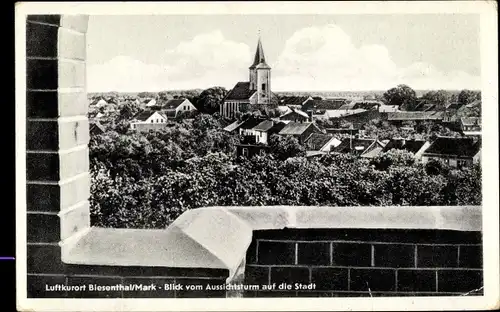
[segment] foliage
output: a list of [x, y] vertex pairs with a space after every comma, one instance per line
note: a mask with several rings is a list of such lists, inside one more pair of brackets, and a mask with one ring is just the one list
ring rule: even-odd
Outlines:
[[292, 157], [305, 156], [305, 147], [299, 143], [299, 142], [295, 137], [289, 136], [281, 136], [273, 133], [269, 139], [270, 152], [274, 155], [281, 160], [285, 160]]
[[397, 127], [382, 119], [374, 119], [363, 126], [364, 132], [365, 135], [372, 138], [377, 138], [381, 140], [396, 138], [427, 140], [432, 141], [439, 136], [461, 137], [461, 133], [453, 131], [439, 123], [429, 121], [416, 123], [412, 122], [407, 123], [405, 127]]
[[223, 101], [228, 92], [225, 88], [221, 87], [213, 87], [203, 91], [196, 99], [194, 104], [200, 112], [211, 114], [213, 114], [219, 111]]
[[[186, 210], [209, 206], [245, 205], [249, 206], [274, 205], [370, 206], [391, 205], [475, 205], [481, 203], [481, 172], [478, 166], [457, 170], [440, 163], [429, 162], [425, 166], [414, 161], [411, 154], [394, 150], [381, 154], [371, 162], [352, 155], [330, 154], [317, 158], [305, 158], [305, 148], [293, 137], [274, 135], [270, 137], [270, 153], [248, 159], [234, 157], [235, 146], [240, 138], [221, 130], [227, 121], [202, 113], [191, 119], [181, 119], [160, 130], [141, 133], [129, 130], [128, 122], [119, 118], [118, 113], [109, 124], [107, 132], [92, 136], [89, 145], [91, 181], [91, 195], [90, 200], [92, 224], [103, 227], [164, 228]], [[368, 132], [382, 136], [386, 132], [391, 135], [402, 134], [398, 129], [382, 120], [375, 120], [368, 124]], [[419, 130], [426, 135], [443, 130], [433, 124], [415, 125], [415, 136]]]
[[379, 154], [372, 160], [371, 164], [378, 170], [386, 171], [392, 166], [412, 166], [415, 162], [414, 154], [403, 150], [393, 149], [386, 152], [383, 152]]
[[478, 91], [473, 91], [465, 89], [460, 92], [457, 100], [459, 105], [466, 105], [471, 103], [476, 100], [480, 100], [481, 98], [481, 93]]
[[429, 103], [436, 104], [438, 108], [445, 108], [448, 103], [449, 103], [451, 96], [451, 95], [448, 91], [442, 90], [439, 90], [435, 91], [430, 91], [424, 94], [422, 97], [423, 100], [427, 100]]
[[389, 105], [398, 105], [401, 109], [408, 110], [413, 110], [416, 102], [417, 96], [416, 98], [416, 93], [413, 89], [406, 85], [401, 84], [396, 87], [390, 89], [383, 94], [384, 102]]

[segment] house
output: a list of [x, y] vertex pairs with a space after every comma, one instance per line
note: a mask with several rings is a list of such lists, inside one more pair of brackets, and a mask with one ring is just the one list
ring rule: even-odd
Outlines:
[[98, 121], [91, 121], [89, 125], [89, 131], [91, 135], [98, 135], [103, 134], [106, 130], [104, 126]]
[[253, 137], [257, 135], [253, 128], [259, 124], [265, 119], [258, 117], [250, 116], [239, 125], [238, 129], [238, 133], [242, 136], [249, 136]]
[[398, 112], [399, 110], [399, 106], [397, 105], [391, 105], [381, 104], [378, 109], [380, 113]]
[[429, 121], [437, 121], [441, 122], [444, 118], [444, 111], [427, 111], [423, 112], [417, 111], [419, 112], [411, 111], [402, 111], [396, 112], [388, 113], [387, 120], [392, 123], [396, 124], [400, 124], [404, 122], [408, 122], [412, 121], [416, 122]]
[[147, 107], [151, 107], [156, 106], [157, 102], [155, 99], [152, 99], [148, 101], [147, 102], [145, 106]]
[[317, 114], [313, 115], [314, 120], [315, 119], [327, 119], [344, 117], [358, 114], [368, 111], [365, 109], [360, 109], [342, 109], [330, 110], [326, 110], [323, 115]]
[[236, 156], [238, 157], [242, 156], [247, 158], [251, 158], [255, 156], [256, 155], [263, 155], [269, 151], [269, 146], [264, 145], [246, 144], [236, 144]]
[[462, 167], [469, 166], [480, 161], [481, 140], [476, 140], [472, 138], [439, 137], [433, 142], [432, 142], [422, 155], [422, 162], [426, 163], [432, 160], [438, 160], [443, 161], [451, 167]]
[[239, 133], [239, 128], [244, 122], [245, 121], [237, 120], [235, 121], [229, 125], [223, 128], [224, 131], [232, 133]]
[[458, 109], [450, 108], [446, 108], [444, 112], [443, 113], [443, 122], [448, 123], [454, 123], [456, 122], [458, 118], [456, 114], [457, 114]]
[[335, 110], [348, 103], [348, 100], [341, 98], [339, 99], [316, 99], [307, 102], [302, 106], [302, 110], [310, 114], [316, 115], [320, 115], [324, 114], [326, 110]]
[[278, 98], [271, 90], [271, 68], [266, 62], [262, 45], [260, 38], [259, 38], [253, 63], [249, 68], [249, 81], [241, 82], [237, 82], [235, 86], [229, 91], [220, 107], [220, 115], [227, 118], [232, 118], [236, 117], [236, 113], [257, 110], [261, 108], [274, 108], [278, 106], [279, 102]]
[[134, 116], [130, 122], [131, 129], [141, 131], [147, 131], [151, 129], [156, 129], [163, 128], [167, 123], [168, 117], [164, 112], [160, 111], [148, 110], [140, 112]]
[[190, 112], [195, 111], [197, 110], [195, 106], [187, 99], [174, 99], [170, 100], [167, 100], [165, 103], [161, 104], [161, 110], [170, 118], [176, 118], [180, 113], [185, 112]]
[[310, 96], [284, 96], [280, 98], [279, 105], [282, 106], [287, 106], [299, 109], [301, 109], [306, 103], [314, 101], [314, 99]]
[[305, 143], [309, 151], [318, 151], [327, 153], [337, 146], [342, 142], [334, 136], [329, 134], [313, 133], [306, 139]]
[[264, 120], [254, 127], [253, 126], [252, 130], [255, 135], [256, 139], [256, 143], [265, 144], [267, 145], [269, 139], [272, 134], [276, 134], [280, 132], [286, 125], [285, 123], [277, 121], [269, 120]]
[[304, 112], [300, 110], [295, 108], [291, 108], [291, 111], [279, 117], [280, 120], [287, 120], [295, 122], [305, 122], [309, 121], [309, 116]]
[[378, 109], [383, 103], [379, 101], [373, 100], [357, 100], [359, 101], [354, 101], [352, 102], [353, 106], [352, 109], [357, 109], [374, 110], [378, 110]]
[[276, 108], [280, 115], [283, 115], [288, 113], [293, 111], [292, 110], [289, 106], [285, 106], [280, 105]]
[[461, 129], [464, 133], [469, 132], [480, 132], [481, 130], [481, 118], [479, 117], [464, 117], [460, 118], [460, 127]]
[[319, 129], [314, 123], [310, 122], [295, 122], [291, 121], [277, 134], [285, 136], [292, 136], [298, 139], [299, 143], [304, 143], [307, 138], [313, 133], [322, 133]]
[[387, 152], [393, 149], [404, 150], [413, 154], [416, 159], [420, 159], [425, 150], [430, 146], [430, 142], [423, 140], [405, 139], [391, 139], [385, 146], [381, 152]]
[[382, 151], [384, 147], [383, 143], [376, 139], [360, 138], [345, 138], [337, 147], [332, 150], [336, 153], [348, 154], [352, 154], [360, 156], [366, 158], [372, 158], [378, 155]]

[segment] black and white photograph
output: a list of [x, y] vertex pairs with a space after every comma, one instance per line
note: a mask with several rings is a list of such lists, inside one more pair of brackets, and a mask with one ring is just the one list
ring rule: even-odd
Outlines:
[[[417, 2], [328, 3], [283, 2], [173, 3], [102, 3], [66, 5], [20, 2], [16, 14], [17, 81], [16, 116], [22, 123], [16, 128], [17, 182], [18, 247], [16, 261], [25, 263], [18, 269], [18, 309], [37, 311], [115, 311], [256, 310], [357, 309], [361, 310], [426, 309], [423, 305], [437, 309], [498, 308], [498, 186], [497, 44], [496, 27], [496, 6], [486, 1], [426, 2], [427, 10], [418, 11]], [[272, 298], [322, 298], [321, 304], [303, 300], [280, 308]], [[388, 301], [361, 304], [358, 298], [382, 298]], [[151, 304], [151, 299], [168, 299], [173, 304]], [[193, 299], [193, 306], [175, 306], [186, 298]]]

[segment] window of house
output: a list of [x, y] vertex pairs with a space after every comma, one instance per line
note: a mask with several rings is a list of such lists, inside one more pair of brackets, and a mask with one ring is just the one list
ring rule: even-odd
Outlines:
[[248, 149], [247, 148], [243, 148], [242, 151], [242, 155], [246, 157], [248, 157]]
[[266, 83], [262, 84], [262, 91], [266, 91], [266, 84], [264, 84]]

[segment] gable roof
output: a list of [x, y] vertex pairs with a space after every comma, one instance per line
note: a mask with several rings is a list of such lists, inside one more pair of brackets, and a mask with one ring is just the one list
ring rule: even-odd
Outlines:
[[141, 121], [145, 121], [157, 111], [148, 110], [144, 110], [136, 114], [132, 119], [140, 120]]
[[304, 143], [308, 144], [311, 149], [315, 150], [319, 150], [334, 138], [334, 136], [332, 135], [316, 133], [312, 133]]
[[237, 120], [232, 123], [224, 128], [222, 129], [229, 132], [232, 132], [239, 129], [240, 125], [243, 124], [244, 121], [241, 121]]
[[162, 105], [162, 109], [175, 109], [185, 101], [187, 99], [172, 99], [167, 101], [163, 104]]
[[383, 150], [383, 146], [382, 146], [379, 144], [378, 144], [372, 148], [368, 151], [361, 154], [361, 157], [366, 158], [373, 158], [380, 154]]
[[273, 127], [274, 126], [274, 122], [271, 120], [264, 120], [254, 127], [253, 130], [262, 131], [267, 131]]
[[405, 150], [414, 154], [418, 152], [426, 142], [425, 140], [420, 140], [398, 139], [391, 139], [384, 148], [382, 152], [386, 152], [392, 149]]
[[296, 122], [290, 122], [278, 133], [281, 135], [300, 135], [306, 131], [309, 127], [313, 125], [313, 123], [311, 122], [302, 122], [304, 123]]
[[341, 117], [358, 114], [367, 111], [366, 109], [360, 109], [362, 108], [358, 109], [350, 109], [343, 110], [345, 109], [331, 110], [326, 110], [325, 113], [324, 113], [327, 118], [336, 118]]
[[172, 115], [170, 112], [171, 111], [160, 111], [162, 110], [156, 112], [161, 116], [166, 119], [168, 119], [168, 117], [174, 117], [175, 117], [175, 111], [172, 112], [174, 112], [173, 116]]
[[281, 97], [280, 102], [281, 105], [302, 105], [306, 100], [310, 98], [309, 96], [283, 96], [285, 97]]
[[373, 109], [374, 107], [378, 107], [377, 108], [382, 105], [382, 102], [374, 100], [361, 100], [359, 101], [354, 101], [353, 104], [353, 109], [368, 109], [366, 110]]
[[238, 82], [233, 88], [226, 96], [224, 100], [226, 101], [231, 100], [248, 100], [255, 92], [255, 90], [250, 90], [250, 83], [248, 82]]
[[306, 113], [298, 109], [292, 108], [290, 109], [292, 110], [280, 116], [280, 118], [283, 117], [290, 115], [294, 113], [302, 116], [306, 118], [309, 118], [309, 115]]
[[462, 117], [461, 120], [462, 125], [467, 126], [476, 126], [474, 125], [480, 126], [481, 124], [481, 118], [479, 117]]
[[444, 112], [440, 111], [430, 111], [422, 112], [406, 111], [403, 111], [399, 112], [389, 112], [388, 115], [388, 120], [398, 121], [399, 120], [438, 120], [443, 119], [444, 115]]
[[97, 121], [91, 121], [90, 124], [89, 131], [93, 131], [95, 129], [99, 129], [101, 132], [105, 132], [106, 129], [105, 128], [100, 122], [96, 120]]
[[321, 100], [315, 100], [315, 108], [319, 110], [324, 110], [337, 109], [346, 104], [347, 100], [343, 99], [323, 99]]
[[429, 154], [434, 154], [456, 156], [468, 157], [472, 157], [477, 154], [479, 150], [481, 145], [480, 141], [476, 142], [471, 138], [464, 138], [442, 137], [438, 137], [429, 147], [424, 153], [424, 155]]
[[251, 129], [253, 128], [263, 121], [263, 120], [264, 119], [251, 116], [250, 116], [240, 124], [239, 128], [244, 129]]
[[365, 139], [355, 138], [349, 139], [351, 138], [346, 138], [332, 151], [340, 153], [348, 153], [352, 150], [355, 150], [361, 152], [366, 150], [377, 140], [375, 139]]

